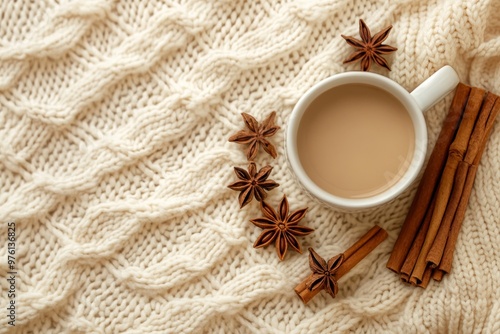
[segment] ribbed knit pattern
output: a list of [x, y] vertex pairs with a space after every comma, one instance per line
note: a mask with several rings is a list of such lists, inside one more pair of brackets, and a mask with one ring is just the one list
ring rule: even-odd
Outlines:
[[[388, 57], [392, 72], [375, 67], [373, 71], [386, 75], [410, 91], [444, 64], [454, 66], [463, 82], [500, 94], [500, 2], [496, 0], [356, 0], [147, 0], [49, 0], [23, 1], [5, 0], [0, 2], [0, 321], [0, 333], [339, 333], [351, 331], [371, 333], [499, 333], [500, 325], [500, 126], [496, 124], [482, 160], [457, 246], [452, 271], [440, 284], [432, 282], [426, 290], [405, 286], [385, 265], [418, 184], [390, 204], [367, 213], [345, 214], [320, 205], [305, 194], [288, 170], [284, 153], [285, 128], [293, 106], [307, 89], [322, 79], [340, 72], [359, 69], [359, 64], [341, 64], [352, 51], [339, 34], [358, 35], [358, 18], [363, 18], [374, 33], [391, 23], [394, 27], [387, 42], [399, 50]], [[227, 142], [228, 137], [244, 126], [239, 113], [246, 112], [261, 120], [272, 110], [277, 110], [277, 124], [283, 127], [271, 140], [278, 148], [276, 161], [260, 151], [256, 165], [273, 164], [272, 178], [281, 185], [269, 193], [269, 203], [276, 205], [285, 192], [292, 210], [307, 205], [310, 209], [302, 223], [317, 230], [300, 240], [304, 250], [311, 246], [322, 256], [328, 258], [346, 249], [376, 223], [388, 230], [390, 237], [340, 281], [336, 300], [322, 292], [305, 307], [292, 289], [309, 274], [308, 255], [291, 252], [280, 262], [273, 247], [255, 250], [251, 246], [261, 231], [248, 222], [261, 214], [255, 201], [240, 211], [236, 193], [225, 187], [235, 180], [232, 166], [248, 166], [241, 146]], [[7, 224], [16, 221], [17, 319], [15, 328], [7, 326]], [[433, 146], [451, 101], [452, 94], [428, 111], [429, 147]]]

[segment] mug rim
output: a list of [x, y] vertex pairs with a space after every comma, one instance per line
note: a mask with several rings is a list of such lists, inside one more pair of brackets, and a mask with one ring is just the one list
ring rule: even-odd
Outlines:
[[[427, 147], [427, 128], [423, 113], [416, 101], [407, 90], [393, 80], [379, 74], [354, 71], [356, 72], [346, 72], [333, 75], [319, 82], [306, 91], [295, 105], [289, 118], [285, 140], [285, 150], [289, 167], [305, 190], [321, 201], [332, 206], [349, 210], [360, 210], [375, 207], [391, 201], [408, 188], [417, 177], [424, 163]], [[393, 185], [379, 194], [362, 198], [346, 198], [331, 194], [317, 185], [307, 174], [301, 164], [298, 155], [297, 144], [297, 134], [299, 125], [303, 115], [312, 101], [327, 90], [346, 84], [370, 84], [384, 90], [392, 95], [402, 103], [411, 118], [415, 136], [415, 145], [412, 159], [409, 166], [401, 178]]]

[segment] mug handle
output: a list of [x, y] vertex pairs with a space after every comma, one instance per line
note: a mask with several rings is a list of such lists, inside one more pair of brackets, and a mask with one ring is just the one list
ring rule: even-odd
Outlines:
[[460, 80], [455, 70], [450, 65], [446, 65], [433, 74], [410, 93], [423, 113], [443, 98], [457, 86]]

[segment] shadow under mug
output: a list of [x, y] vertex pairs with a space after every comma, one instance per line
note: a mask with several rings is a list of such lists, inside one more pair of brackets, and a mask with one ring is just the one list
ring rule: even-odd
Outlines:
[[[336, 208], [351, 211], [370, 209], [391, 201], [409, 187], [418, 175], [424, 163], [427, 147], [427, 129], [423, 113], [453, 90], [459, 83], [458, 75], [452, 67], [444, 66], [426, 80], [410, 93], [394, 81], [382, 75], [365, 72], [346, 72], [334, 75], [321, 81], [308, 90], [300, 99], [293, 109], [286, 128], [285, 149], [290, 168], [303, 188], [314, 197], [327, 204]], [[414, 128], [415, 136], [415, 145], [413, 157], [406, 171], [398, 181], [386, 190], [371, 197], [359, 198], [345, 198], [329, 193], [316, 184], [307, 174], [300, 161], [297, 146], [297, 135], [302, 116], [312, 102], [324, 92], [338, 86], [347, 84], [368, 84], [382, 89], [397, 98], [403, 105], [409, 114]]]

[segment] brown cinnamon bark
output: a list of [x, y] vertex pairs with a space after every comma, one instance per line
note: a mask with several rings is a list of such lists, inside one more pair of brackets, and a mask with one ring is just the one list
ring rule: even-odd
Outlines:
[[[350, 248], [344, 252], [344, 260], [335, 274], [335, 278], [337, 281], [348, 272], [374, 249], [384, 240], [387, 238], [387, 232], [377, 225], [376, 225], [364, 235], [354, 244]], [[294, 290], [304, 303], [308, 303], [315, 295], [321, 291], [321, 289], [309, 290], [310, 289], [305, 285], [311, 275], [296, 286]]]
[[479, 163], [485, 148], [490, 134], [493, 128], [496, 118], [500, 112], [500, 98], [497, 98], [486, 123], [483, 137], [480, 142], [473, 163], [469, 168], [466, 181], [461, 199], [454, 218], [452, 224], [442, 258], [438, 268], [445, 273], [449, 273], [451, 270], [452, 261], [458, 235], [464, 218], [468, 203], [472, 190], [478, 166]]
[[438, 267], [439, 270], [445, 273], [449, 273], [451, 269], [453, 255], [456, 243], [460, 229], [462, 223], [465, 216], [466, 211], [471, 192], [472, 192], [475, 177], [477, 170], [477, 166], [473, 165], [469, 167], [465, 185], [463, 190], [463, 194], [461, 198], [455, 214], [443, 253]]
[[498, 96], [495, 95], [489, 92], [484, 101], [478, 121], [475, 127], [469, 143], [464, 161], [470, 164], [479, 163], [483, 152], [496, 118], [495, 112], [499, 112], [494, 110], [495, 104], [498, 109]]
[[396, 241], [386, 266], [393, 271], [399, 273], [409, 251], [417, 232], [421, 225], [425, 215], [429, 208], [432, 195], [434, 193], [438, 180], [441, 175], [446, 159], [446, 155], [454, 138], [463, 113], [464, 108], [468, 100], [471, 88], [461, 83], [457, 87], [455, 95], [446, 118], [443, 124], [442, 129], [432, 152], [413, 201], [399, 235]]
[[438, 231], [451, 194], [456, 172], [459, 162], [463, 160], [468, 146], [468, 144], [486, 92], [482, 89], [478, 88], [472, 88], [462, 120], [455, 138], [450, 147], [448, 157], [439, 185], [436, 199], [436, 203], [426, 237], [413, 271], [412, 275], [417, 281], [421, 281], [427, 264], [426, 259], [428, 253], [434, 241], [436, 235]]
[[482, 143], [487, 141], [487, 137], [485, 137], [486, 125], [498, 96], [488, 92], [483, 104], [468, 145], [464, 161], [460, 162], [456, 173], [451, 197], [438, 232], [432, 246], [427, 255], [426, 261], [433, 267], [437, 267], [441, 261], [450, 229], [451, 224], [455, 216], [456, 210], [463, 195], [463, 191], [467, 178], [469, 167], [474, 161], [477, 156], [481, 154], [480, 150]]
[[439, 268], [435, 268], [432, 273], [432, 278], [436, 281], [441, 281], [445, 273], [441, 270]]
[[388, 235], [386, 231], [377, 225], [376, 225], [371, 229], [357, 242], [354, 245], [344, 252], [344, 260], [342, 264], [337, 271], [336, 274], [337, 280], [343, 276], [348, 272], [379, 245], [383, 241], [387, 238]]
[[423, 224], [421, 226], [406, 258], [401, 269], [400, 274], [401, 279], [405, 282], [410, 283], [410, 277], [413, 270], [426, 236], [432, 215], [432, 212], [435, 206], [435, 196], [433, 196], [431, 205], [425, 216]]
[[400, 273], [400, 278], [402, 282], [407, 283], [411, 283], [409, 282], [410, 276], [410, 275], [404, 273]]
[[309, 290], [306, 284], [308, 278], [312, 276], [312, 273], [310, 276], [297, 285], [294, 289], [294, 290], [299, 297], [300, 297], [304, 304], [306, 304], [315, 296], [321, 291], [323, 291], [321, 289]]
[[448, 236], [451, 224], [455, 216], [456, 211], [462, 196], [468, 172], [469, 166], [468, 164], [462, 161], [458, 166], [453, 187], [452, 194], [449, 201], [442, 221], [437, 234], [426, 258], [426, 262], [433, 268], [437, 267], [441, 260]]
[[[478, 166], [484, 151], [488, 142], [488, 139], [495, 123], [496, 118], [500, 112], [500, 98], [495, 95], [495, 101], [485, 126], [482, 139], [474, 142], [479, 143], [474, 160], [468, 170], [462, 196], [453, 220], [439, 266], [432, 272], [432, 278], [437, 281], [442, 281], [444, 274], [445, 274], [450, 272], [453, 259], [453, 255], [455, 251], [455, 247], [465, 214], [474, 183], [475, 178]], [[467, 154], [465, 159], [469, 162], [470, 161], [469, 154]], [[471, 143], [472, 147], [477, 144]]]
[[416, 283], [416, 286], [420, 287], [425, 289], [428, 285], [430, 281], [433, 270], [431, 267], [427, 266], [424, 272], [424, 274], [422, 280], [422, 281]]

